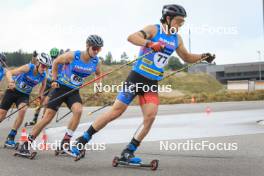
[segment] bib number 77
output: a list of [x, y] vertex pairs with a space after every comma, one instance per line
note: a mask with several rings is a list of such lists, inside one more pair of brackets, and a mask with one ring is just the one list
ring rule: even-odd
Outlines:
[[155, 54], [154, 59], [155, 66], [159, 67], [157, 68], [162, 68], [169, 63], [168, 62], [169, 55], [158, 52], [158, 53]]

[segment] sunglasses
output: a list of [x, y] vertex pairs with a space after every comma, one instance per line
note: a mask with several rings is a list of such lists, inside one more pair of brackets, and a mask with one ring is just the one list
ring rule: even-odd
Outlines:
[[95, 51], [100, 51], [101, 49], [101, 47], [92, 46], [92, 50]]

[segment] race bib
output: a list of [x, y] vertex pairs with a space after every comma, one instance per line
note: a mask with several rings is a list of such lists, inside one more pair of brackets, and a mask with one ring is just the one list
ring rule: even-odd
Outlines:
[[169, 61], [168, 57], [169, 59], [169, 55], [162, 53], [159, 52], [155, 54], [154, 57], [154, 62], [155, 66], [159, 68], [163, 68], [164, 66], [168, 64], [168, 59]]

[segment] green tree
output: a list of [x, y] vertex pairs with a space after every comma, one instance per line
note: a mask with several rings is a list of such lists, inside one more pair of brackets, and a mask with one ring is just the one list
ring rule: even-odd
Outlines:
[[126, 52], [123, 52], [121, 55], [121, 64], [123, 64], [127, 62], [129, 57], [127, 56]]
[[18, 50], [20, 51], [10, 52], [5, 53], [7, 57], [7, 64], [9, 67], [12, 66], [20, 66], [30, 62], [31, 58], [32, 58], [32, 54], [27, 53], [23, 53], [23, 51], [22, 50]]
[[113, 58], [111, 52], [109, 51], [105, 57], [105, 59], [104, 63], [107, 65], [111, 65], [113, 61]]
[[179, 58], [178, 58], [174, 56], [170, 56], [169, 61], [167, 67], [168, 69], [175, 70], [181, 69], [184, 65], [180, 62]]

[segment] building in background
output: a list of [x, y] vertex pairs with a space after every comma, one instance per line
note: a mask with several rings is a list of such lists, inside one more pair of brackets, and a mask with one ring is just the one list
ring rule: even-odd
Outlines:
[[201, 72], [206, 73], [213, 76], [214, 77], [220, 82], [227, 85], [228, 90], [247, 90], [251, 91], [264, 89], [264, 62], [252, 62], [250, 63], [243, 63], [233, 64], [219, 65], [203, 63], [195, 65], [188, 70], [189, 73], [197, 73]]

